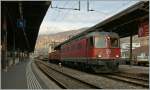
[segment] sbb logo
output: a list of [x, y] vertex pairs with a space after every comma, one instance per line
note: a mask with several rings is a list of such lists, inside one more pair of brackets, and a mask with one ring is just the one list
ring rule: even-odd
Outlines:
[[109, 57], [111, 53], [111, 50], [110, 49], [106, 49], [106, 56], [108, 56]]

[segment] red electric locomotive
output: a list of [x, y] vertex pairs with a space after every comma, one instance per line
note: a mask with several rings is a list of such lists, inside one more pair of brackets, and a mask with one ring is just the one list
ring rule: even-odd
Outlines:
[[79, 67], [79, 68], [88, 69], [92, 70], [97, 73], [105, 73], [114, 72], [118, 70], [120, 54], [120, 41], [118, 34], [111, 32], [101, 32], [95, 31], [97, 32], [93, 32], [79, 36], [73, 39], [70, 39], [64, 42], [59, 45], [60, 55], [60, 60], [62, 63], [62, 64]]

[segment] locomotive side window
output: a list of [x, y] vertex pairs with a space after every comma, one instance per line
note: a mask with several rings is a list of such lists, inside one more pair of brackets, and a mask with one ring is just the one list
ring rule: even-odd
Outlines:
[[119, 47], [119, 43], [117, 38], [110, 38], [110, 41], [111, 47]]
[[94, 46], [94, 42], [93, 37], [91, 37], [88, 39], [88, 43], [90, 47], [93, 47]]
[[97, 36], [99, 37], [95, 37], [95, 47], [98, 48], [105, 48], [105, 42], [104, 37], [103, 37]]

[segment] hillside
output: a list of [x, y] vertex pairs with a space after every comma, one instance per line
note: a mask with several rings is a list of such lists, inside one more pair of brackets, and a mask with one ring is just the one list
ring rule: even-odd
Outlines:
[[80, 28], [82, 29], [68, 31], [56, 33], [56, 34], [42, 35], [40, 35], [38, 36], [35, 48], [36, 50], [45, 51], [47, 52], [48, 50], [49, 45], [55, 42], [62, 42], [77, 34], [86, 30], [88, 28]]

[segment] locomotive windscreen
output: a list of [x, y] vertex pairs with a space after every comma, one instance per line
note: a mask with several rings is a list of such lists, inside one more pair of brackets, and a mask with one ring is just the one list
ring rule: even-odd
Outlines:
[[119, 46], [119, 39], [115, 37], [105, 36], [106, 37], [102, 36], [99, 36], [95, 37], [95, 48], [118, 48]]
[[100, 37], [95, 37], [95, 47], [98, 48], [105, 48], [105, 42], [104, 37], [102, 37], [98, 36]]

